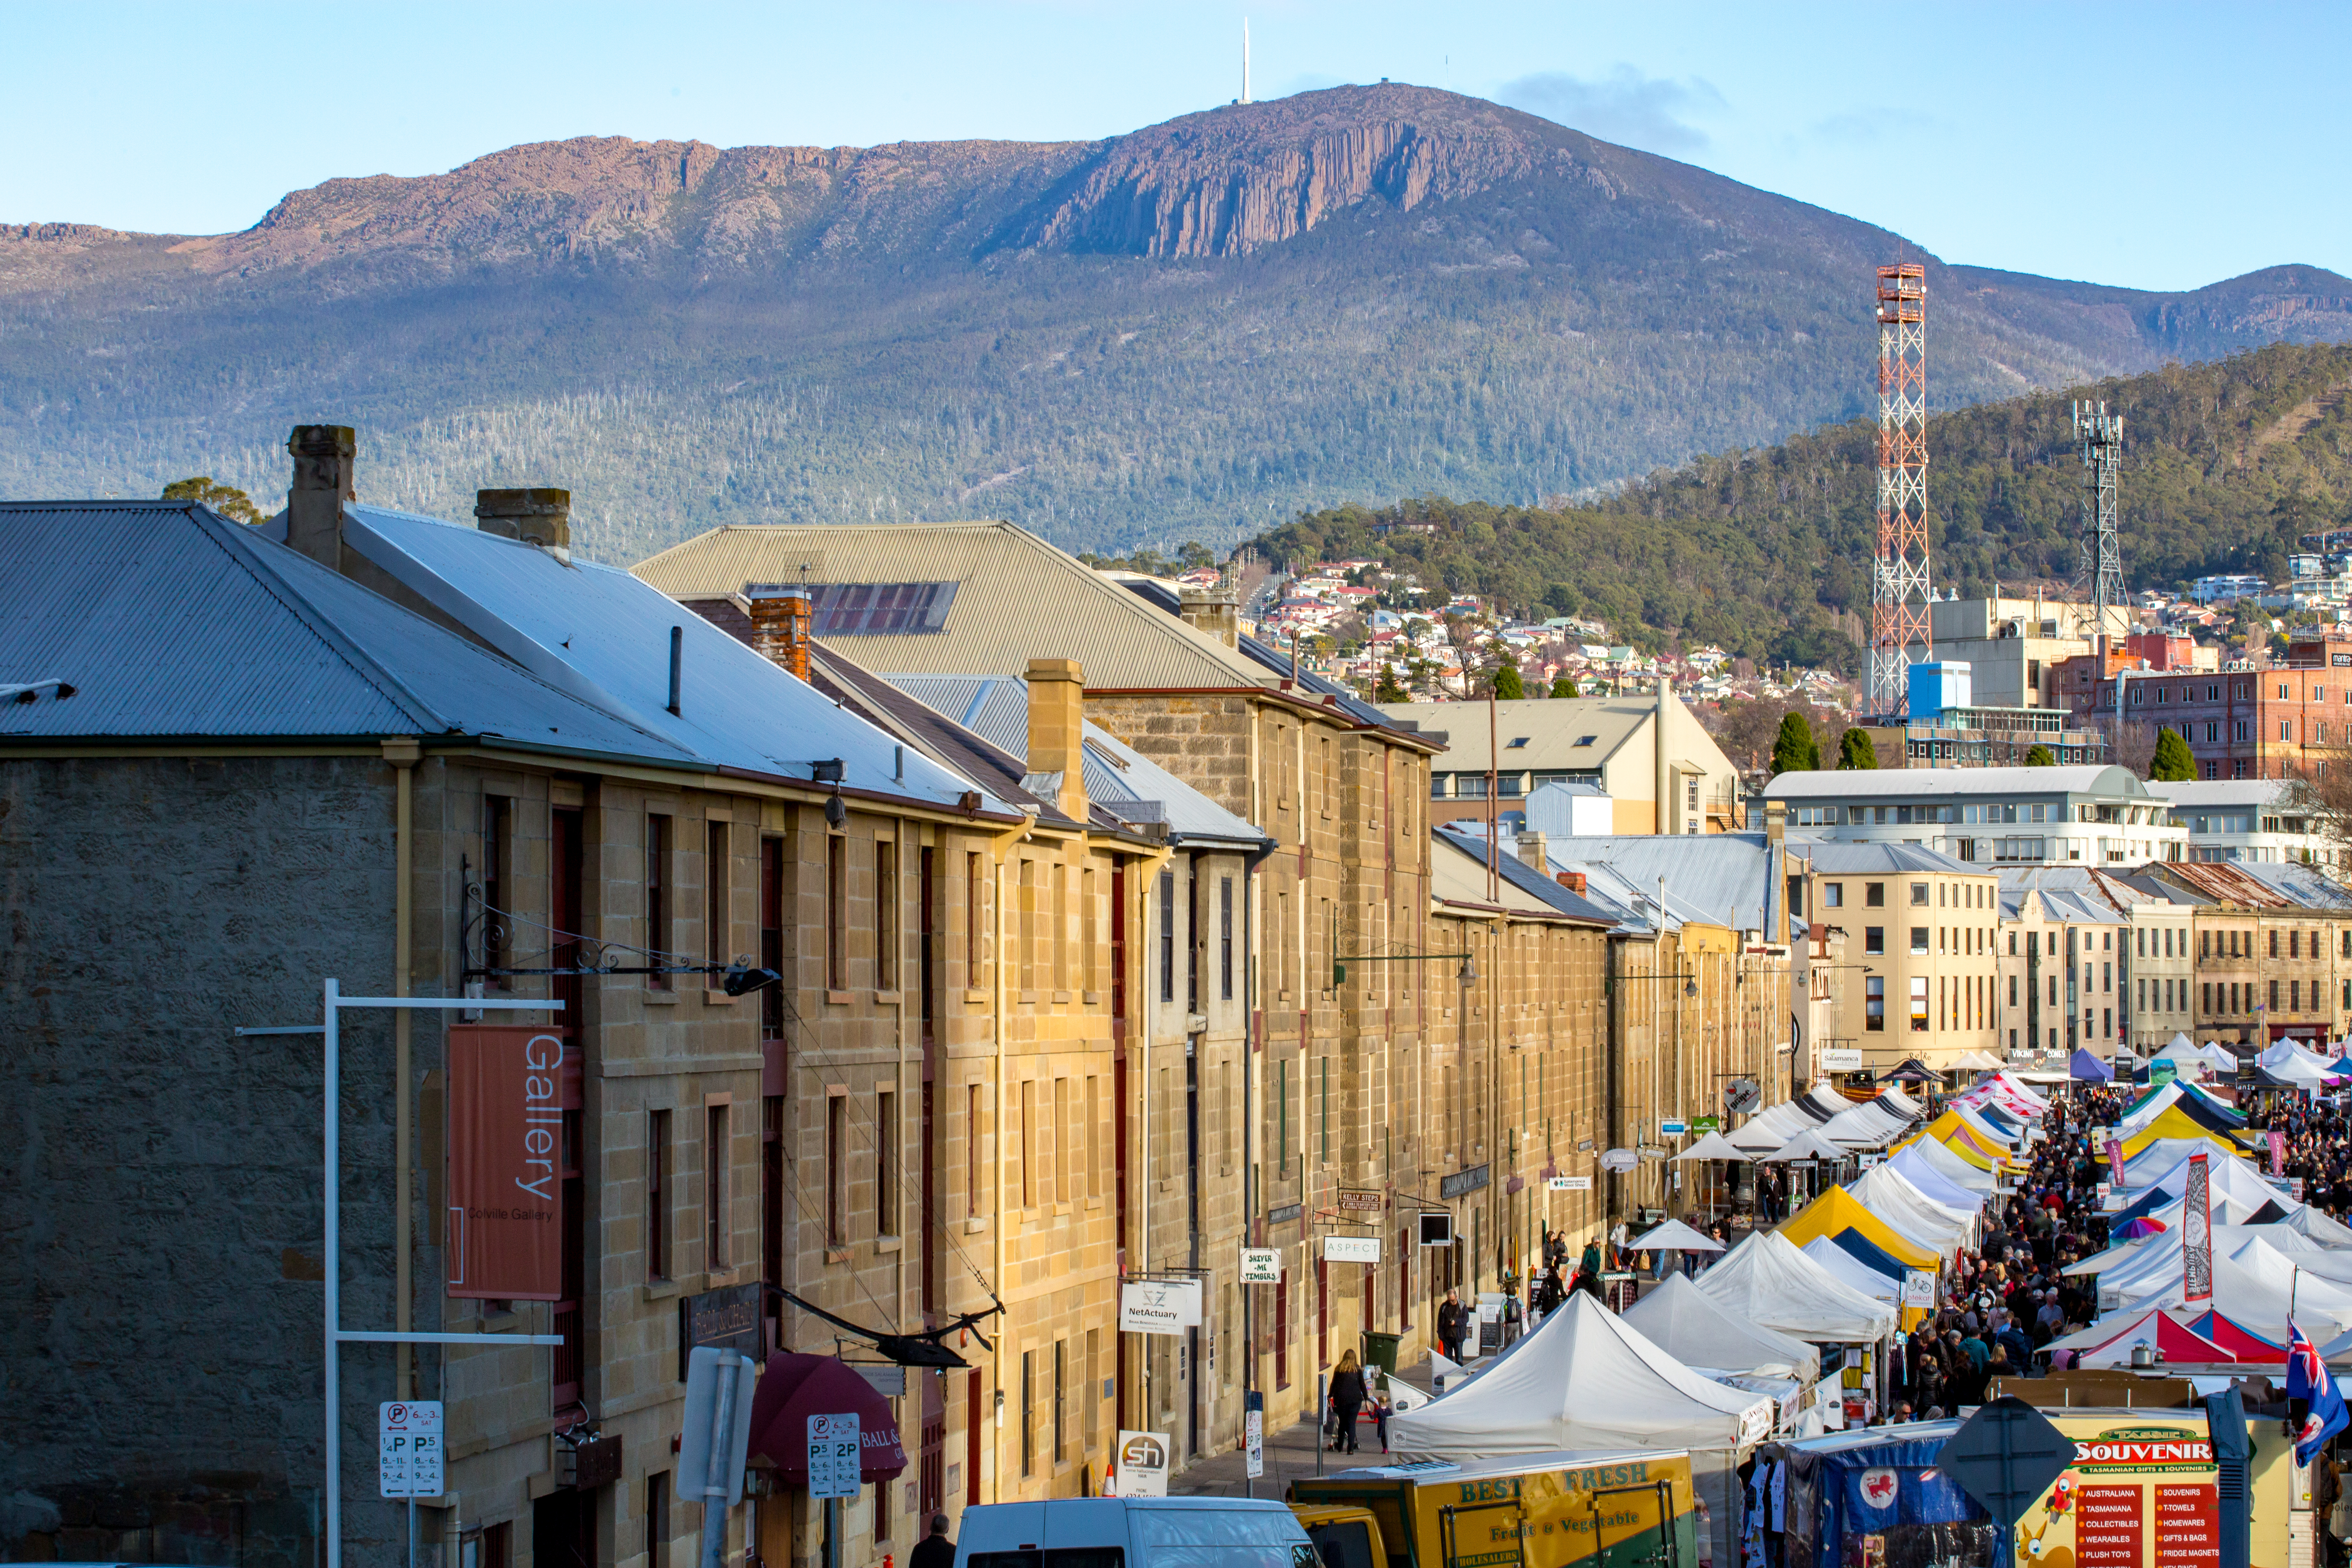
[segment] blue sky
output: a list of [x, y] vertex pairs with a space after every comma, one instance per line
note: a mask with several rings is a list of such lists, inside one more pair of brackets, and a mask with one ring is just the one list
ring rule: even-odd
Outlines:
[[796, 5], [111, 4], [0, 1], [10, 89], [0, 100], [0, 222], [72, 220], [147, 231], [215, 232], [249, 226], [284, 192], [337, 175], [433, 174], [510, 143], [592, 133], [742, 143], [862, 144], [896, 140], [1100, 138], [1225, 101], [1239, 93], [1241, 23], [1249, 18], [1257, 97], [1385, 76], [1509, 101], [1589, 132], [1893, 227], [1948, 260], [2148, 288], [2187, 289], [2271, 264], [2303, 261], [2352, 274], [2352, 213], [2337, 174], [2344, 61], [2352, 58], [2352, 6], [2296, 5], [1705, 5], [1200, 3], [1150, 5], [1052, 1]]

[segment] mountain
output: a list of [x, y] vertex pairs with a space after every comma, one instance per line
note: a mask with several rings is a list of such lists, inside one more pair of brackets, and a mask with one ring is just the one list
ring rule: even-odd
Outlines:
[[[1480, 593], [1517, 612], [1599, 615], [1619, 637], [1652, 648], [1714, 643], [1752, 659], [1856, 668], [1869, 611], [1869, 558], [1875, 542], [1876, 422], [1864, 418], [1794, 437], [1771, 447], [1721, 453], [1646, 476], [1585, 507], [1509, 507], [1428, 497], [1380, 508], [1339, 507], [1307, 513], [1255, 541], [1275, 563], [1375, 556], [1436, 590]], [[1969, 596], [2067, 587], [2079, 564], [2083, 468], [2071, 428], [2073, 400], [2102, 401], [2125, 422], [2117, 532], [2128, 586], [2174, 588], [2204, 573], [2252, 572], [2278, 580], [2305, 531], [2352, 525], [2352, 345], [2278, 343], [2212, 361], [1935, 414], [1927, 426], [1931, 584]]]
[[[573, 489], [583, 549], [628, 560], [719, 521], [1006, 515], [1074, 548], [1239, 539], [1298, 510], [1434, 491], [1516, 502], [1586, 492], [1701, 452], [1751, 447], [1874, 406], [1873, 267], [1919, 251], [1882, 229], [1475, 99], [1385, 83], [1223, 108], [1094, 143], [936, 142], [814, 150], [591, 138], [509, 149], [438, 176], [339, 179], [288, 195], [249, 230], [215, 237], [135, 235], [62, 222], [0, 227], [0, 495], [145, 493], [195, 471], [274, 495], [288, 426], [330, 420], [362, 429], [362, 485], [372, 500], [459, 515], [478, 486], [551, 482]], [[2269, 343], [2352, 338], [2352, 282], [2310, 267], [2278, 268], [2186, 294], [2150, 294], [1928, 262], [1932, 399], [1948, 407]]]

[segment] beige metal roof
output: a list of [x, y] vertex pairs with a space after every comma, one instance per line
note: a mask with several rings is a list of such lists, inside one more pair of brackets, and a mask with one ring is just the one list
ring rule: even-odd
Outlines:
[[[1655, 697], [1536, 699], [1496, 701], [1495, 728], [1502, 771], [1594, 771], [1656, 716]], [[1392, 718], [1417, 721], [1423, 730], [1447, 732], [1449, 744], [1442, 771], [1484, 772], [1489, 767], [1489, 725], [1486, 701], [1380, 703], [1380, 710]], [[1514, 749], [1512, 740], [1526, 736], [1527, 745]], [[1576, 743], [1587, 734], [1595, 737], [1589, 746]]]
[[688, 602], [740, 594], [747, 584], [952, 582], [959, 585], [940, 630], [908, 634], [824, 636], [824, 641], [863, 668], [889, 672], [1023, 676], [1032, 657], [1069, 658], [1079, 661], [1090, 689], [1275, 687], [1276, 675], [1024, 531], [1004, 521], [844, 526], [730, 525], [712, 531], [650, 557], [634, 569], [638, 577], [674, 598]]

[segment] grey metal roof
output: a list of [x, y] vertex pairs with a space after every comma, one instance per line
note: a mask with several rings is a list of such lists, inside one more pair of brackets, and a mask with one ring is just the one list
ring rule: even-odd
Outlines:
[[1764, 789], [1766, 799], [1800, 800], [1846, 798], [1949, 800], [1970, 797], [2045, 795], [2060, 794], [2147, 797], [2147, 787], [2128, 770], [2118, 766], [2074, 765], [2042, 767], [1943, 768], [1791, 772], [1776, 775]]
[[2240, 805], [2262, 807], [2279, 803], [2294, 790], [2294, 781], [2272, 779], [2185, 781], [2150, 781], [2147, 785], [2149, 793], [2185, 807], [2209, 807]]
[[[1255, 847], [1266, 841], [1267, 836], [1089, 721], [1085, 729], [1081, 772], [1089, 799], [1127, 821], [1167, 821], [1171, 835], [1180, 839], [1209, 839]], [[888, 674], [883, 678], [1014, 756], [1027, 752], [1028, 689], [1024, 679], [986, 675]], [[1155, 802], [1160, 810], [1128, 816], [1120, 807]]]
[[1605, 864], [1633, 887], [1652, 889], [1664, 878], [1671, 907], [1687, 910], [1687, 917], [1738, 929], [1771, 929], [1785, 891], [1785, 876], [1778, 865], [1781, 858], [1759, 834], [1586, 836], [1548, 841], [1547, 853], [1560, 868]]
[[[968, 778], [917, 750], [901, 751], [892, 737], [626, 571], [574, 560], [469, 527], [376, 507], [346, 508], [346, 544], [518, 663], [659, 735], [683, 752], [714, 765], [806, 780], [817, 761], [840, 758], [845, 786], [937, 805], [953, 805], [969, 791], [981, 791], [983, 810], [1013, 811], [982, 780]], [[682, 647], [680, 713], [667, 711], [671, 628], [679, 628]]]
[[58, 677], [76, 687], [73, 698], [8, 705], [0, 730], [10, 737], [178, 740], [473, 735], [544, 750], [691, 764], [691, 755], [628, 721], [573, 696], [258, 534], [191, 502], [0, 502], [0, 679]]
[[1865, 875], [1873, 873], [1922, 873], [1953, 875], [1987, 875], [1989, 867], [1966, 862], [1923, 846], [1882, 842], [1855, 842], [1790, 839], [1787, 847], [1790, 858], [1808, 861], [1818, 875]]

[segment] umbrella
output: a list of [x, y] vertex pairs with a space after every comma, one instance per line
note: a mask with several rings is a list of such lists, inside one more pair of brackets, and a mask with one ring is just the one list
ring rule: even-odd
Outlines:
[[1785, 1163], [1823, 1159], [1834, 1161], [1849, 1158], [1849, 1152], [1823, 1136], [1818, 1130], [1808, 1130], [1794, 1137], [1779, 1150], [1760, 1157], [1765, 1163]]
[[827, 1357], [780, 1352], [770, 1356], [753, 1394], [749, 1452], [753, 1457], [764, 1455], [774, 1463], [778, 1479], [791, 1485], [807, 1485], [807, 1418], [813, 1415], [855, 1413], [859, 1418], [862, 1482], [881, 1482], [896, 1478], [906, 1467], [907, 1460], [888, 1402], [861, 1375], [845, 1363]]
[[1747, 1162], [1756, 1157], [1732, 1142], [1719, 1131], [1710, 1131], [1689, 1148], [1671, 1157], [1676, 1163], [1706, 1160]]
[[2120, 1239], [2135, 1239], [2148, 1235], [2163, 1232], [2168, 1228], [2163, 1221], [2144, 1215], [2134, 1219], [2113, 1234]]

